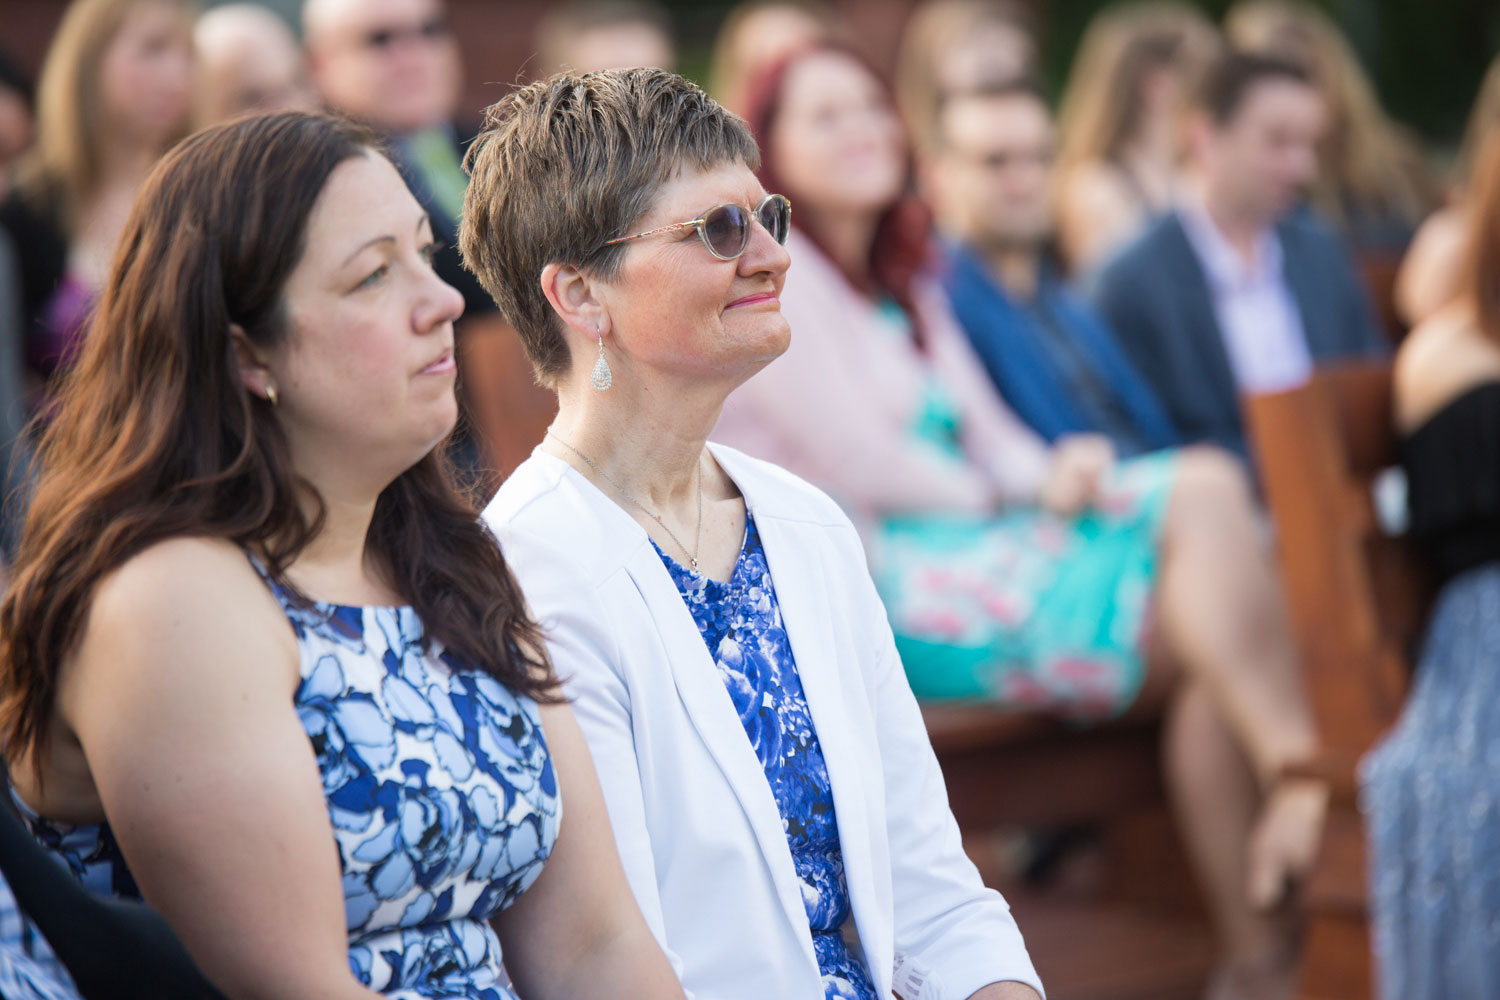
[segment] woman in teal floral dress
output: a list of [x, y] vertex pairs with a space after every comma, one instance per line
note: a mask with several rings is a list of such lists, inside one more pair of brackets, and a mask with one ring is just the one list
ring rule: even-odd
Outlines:
[[84, 352], [40, 447], [41, 476], [1, 615], [5, 742], [19, 808], [39, 840], [91, 890], [144, 900], [164, 917], [206, 975], [229, 997], [455, 1000], [684, 996], [633, 901], [612, 843], [591, 761], [499, 549], [453, 484], [440, 444], [456, 423], [453, 328], [462, 300], [430, 270], [431, 227], [397, 173], [356, 125], [290, 112], [214, 127], [187, 140], [158, 167], [136, 207]]

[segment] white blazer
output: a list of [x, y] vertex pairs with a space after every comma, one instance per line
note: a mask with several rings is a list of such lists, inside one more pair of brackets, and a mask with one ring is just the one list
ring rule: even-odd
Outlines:
[[[538, 450], [505, 483], [484, 514], [544, 631], [597, 767], [622, 860], [639, 907], [695, 1000], [822, 1000], [823, 990], [800, 888], [778, 805], [701, 634], [643, 528], [566, 462]], [[962, 1000], [990, 982], [1015, 980], [1042, 989], [1007, 902], [985, 886], [963, 851], [939, 769], [851, 522], [826, 495], [781, 469], [715, 444], [712, 453], [741, 490], [760, 533], [808, 706], [828, 766], [857, 942], [882, 1000], [896, 990], [906, 1000]]]

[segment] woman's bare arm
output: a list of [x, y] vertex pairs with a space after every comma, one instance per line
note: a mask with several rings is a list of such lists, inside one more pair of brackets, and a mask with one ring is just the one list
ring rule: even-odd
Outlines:
[[314, 753], [292, 702], [299, 676], [296, 643], [281, 611], [240, 550], [227, 543], [199, 538], [163, 542], [135, 557], [100, 584], [79, 651], [67, 667], [60, 691], [61, 714], [81, 743], [107, 817], [145, 899], [164, 916], [206, 975], [232, 1000], [366, 1000], [375, 995], [358, 984], [350, 971], [341, 872]]

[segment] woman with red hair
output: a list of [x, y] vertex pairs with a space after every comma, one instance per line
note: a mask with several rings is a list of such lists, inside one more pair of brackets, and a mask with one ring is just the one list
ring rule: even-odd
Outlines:
[[1066, 438], [1050, 449], [1013, 414], [994, 390], [926, 270], [929, 235], [926, 214], [908, 195], [911, 173], [905, 139], [884, 83], [860, 58], [838, 47], [820, 46], [793, 56], [762, 79], [747, 112], [763, 150], [762, 184], [789, 196], [795, 208], [781, 308], [793, 331], [789, 350], [729, 397], [715, 437], [804, 475], [839, 500], [860, 526], [912, 688], [927, 698], [977, 698], [1084, 719], [1103, 719], [1172, 692], [1166, 761], [1185, 831], [1222, 932], [1224, 951], [1215, 997], [1271, 997], [1292, 983], [1295, 939], [1282, 900], [1312, 860], [1325, 805], [1325, 789], [1283, 775], [1315, 750], [1316, 737], [1246, 478], [1236, 462], [1213, 449], [1189, 448], [1116, 464], [1110, 445], [1098, 435]]

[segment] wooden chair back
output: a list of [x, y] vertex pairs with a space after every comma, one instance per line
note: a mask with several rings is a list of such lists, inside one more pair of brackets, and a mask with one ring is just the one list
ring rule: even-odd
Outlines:
[[1399, 343], [1408, 331], [1408, 326], [1397, 311], [1395, 289], [1404, 254], [1399, 252], [1367, 252], [1359, 256], [1356, 261], [1358, 272], [1369, 293], [1377, 318], [1393, 344]]
[[1356, 769], [1360, 758], [1397, 718], [1408, 687], [1413, 647], [1425, 615], [1428, 593], [1419, 564], [1407, 542], [1383, 530], [1373, 497], [1377, 478], [1397, 461], [1389, 362], [1347, 363], [1321, 370], [1303, 388], [1248, 399], [1245, 410], [1265, 496], [1275, 523], [1276, 541], [1290, 617], [1323, 747], [1309, 769], [1332, 785], [1333, 801], [1321, 855], [1304, 894], [1309, 928], [1299, 996], [1304, 1000], [1354, 1000], [1372, 995], [1365, 840], [1356, 800]]

